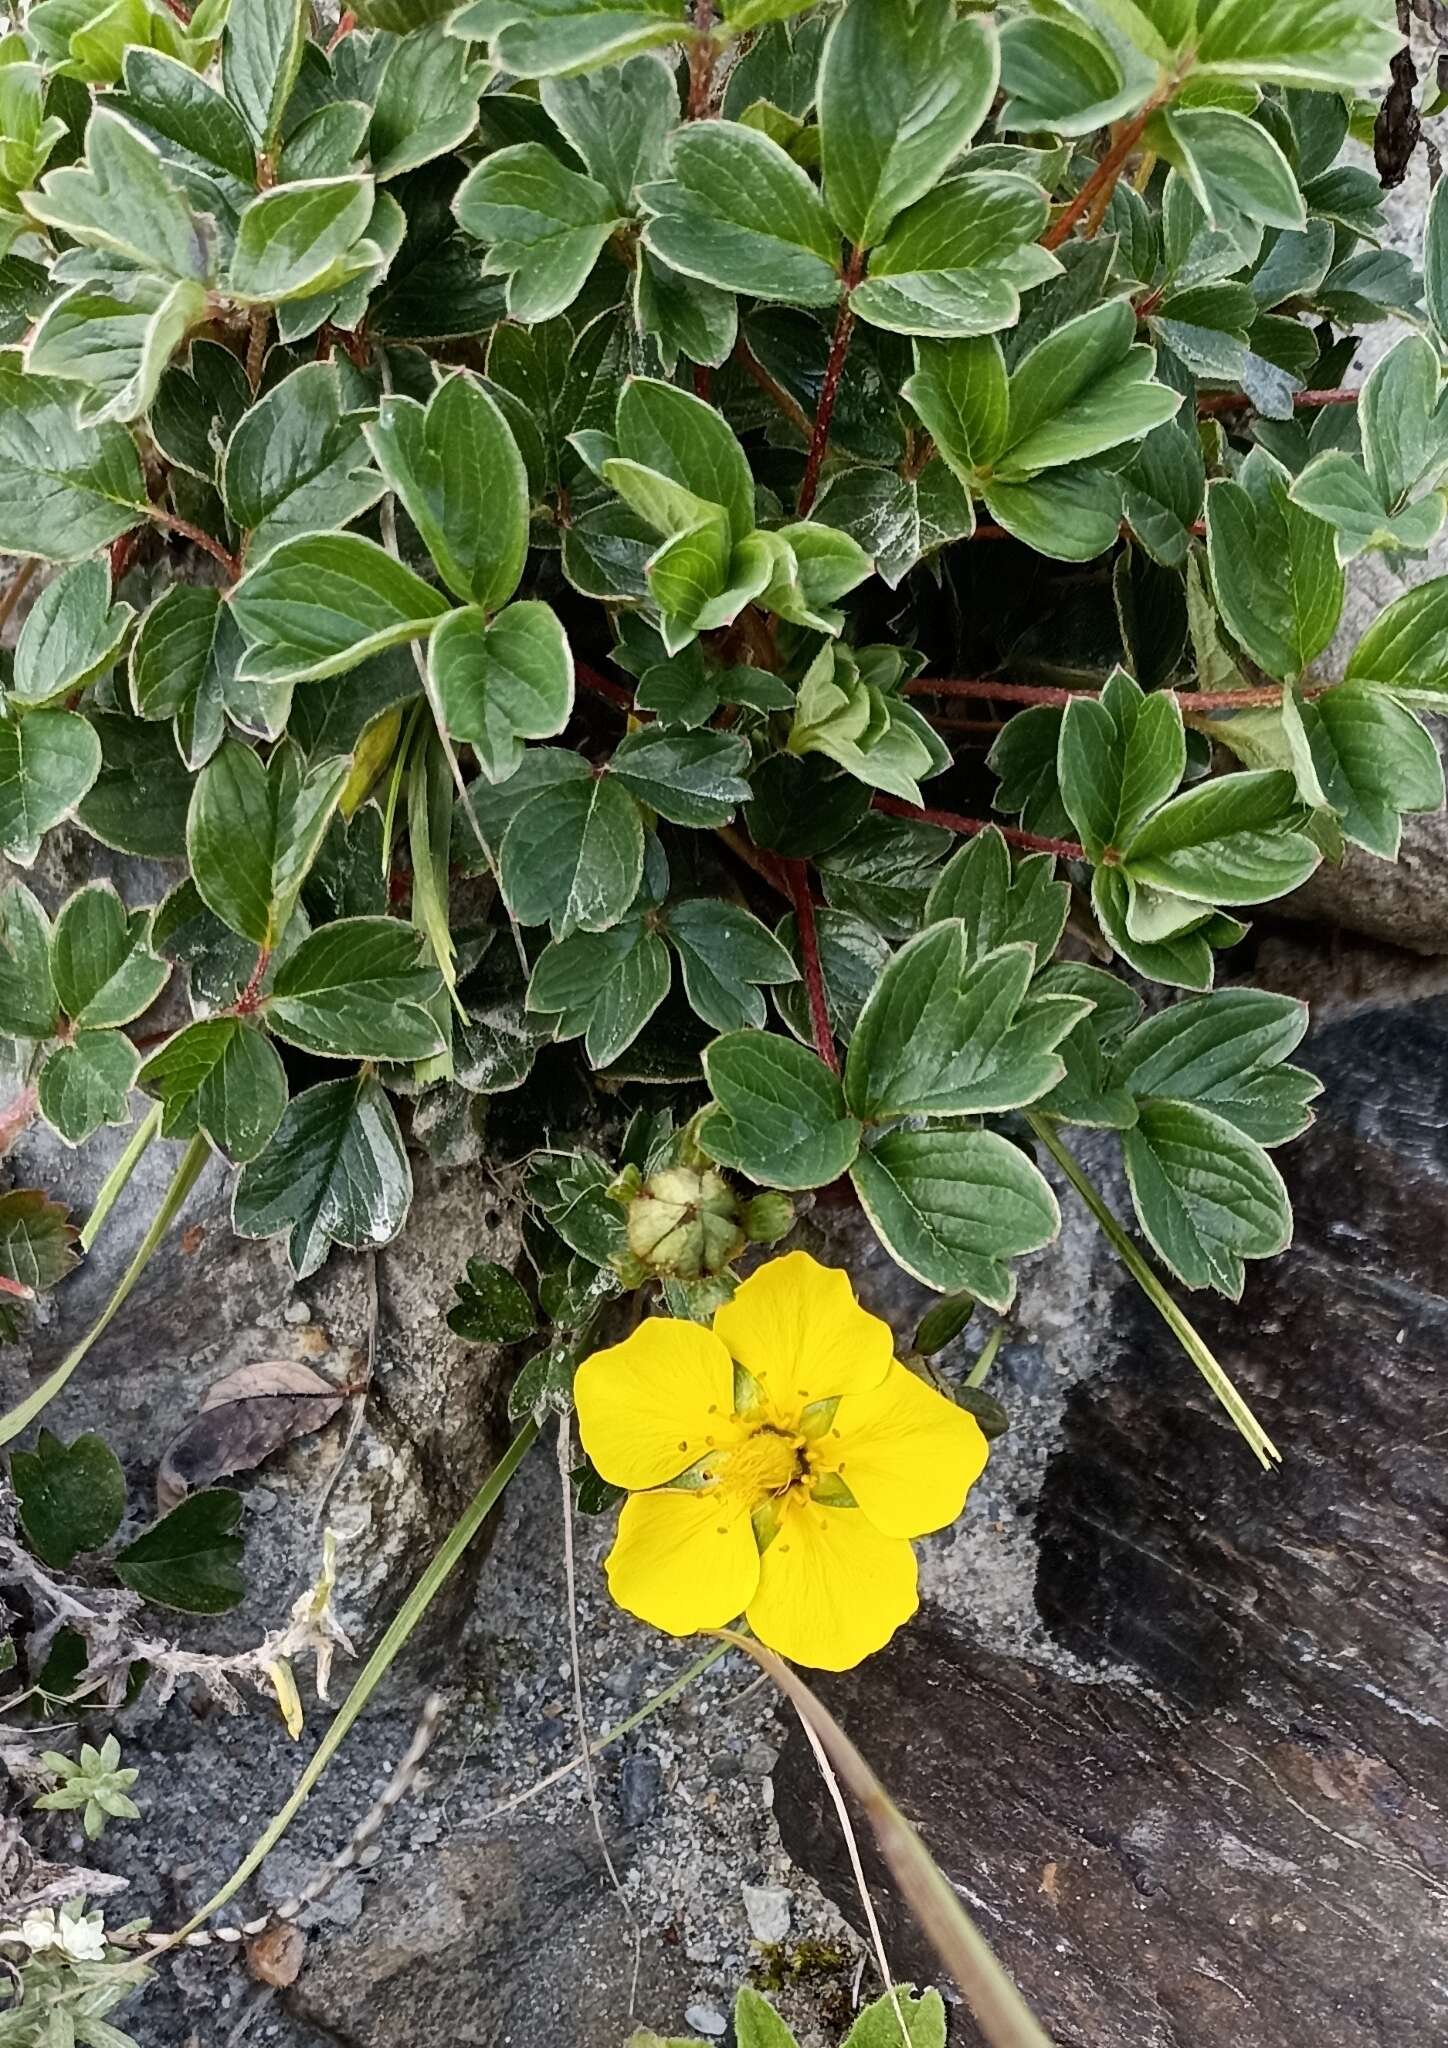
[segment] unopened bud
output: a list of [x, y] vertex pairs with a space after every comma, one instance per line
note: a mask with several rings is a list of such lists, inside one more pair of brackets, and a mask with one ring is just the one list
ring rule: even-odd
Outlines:
[[785, 1236], [793, 1226], [795, 1219], [795, 1206], [786, 1194], [775, 1191], [767, 1191], [754, 1196], [747, 1204], [744, 1213], [744, 1227], [749, 1240], [754, 1243], [771, 1244]]
[[686, 1280], [721, 1272], [741, 1250], [745, 1241], [736, 1195], [723, 1176], [713, 1169], [699, 1172], [687, 1167], [670, 1167], [650, 1176], [627, 1206], [628, 1250], [651, 1271]]

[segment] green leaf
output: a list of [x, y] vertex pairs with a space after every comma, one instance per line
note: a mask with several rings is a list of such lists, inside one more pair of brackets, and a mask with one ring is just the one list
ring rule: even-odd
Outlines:
[[784, 946], [752, 915], [733, 904], [701, 897], [674, 904], [662, 916], [662, 930], [679, 955], [689, 1004], [705, 1022], [721, 1033], [764, 1026], [767, 1007], [760, 988], [798, 980], [798, 970]]
[[1084, 464], [1052, 469], [1026, 483], [985, 483], [982, 493], [988, 512], [1007, 532], [1038, 553], [1061, 561], [1092, 561], [1116, 542], [1122, 507], [1121, 479], [1104, 470]]
[[218, 1614], [236, 1606], [245, 1594], [245, 1582], [238, 1567], [243, 1548], [242, 1538], [234, 1534], [242, 1519], [242, 1497], [233, 1490], [216, 1488], [189, 1493], [171, 1512], [154, 1523], [117, 1554], [113, 1568], [123, 1584], [152, 1603], [185, 1613]]
[[87, 832], [110, 848], [147, 857], [179, 858], [185, 855], [186, 820], [194, 783], [170, 733], [126, 715], [93, 712], [88, 722], [101, 747], [101, 771], [76, 810], [77, 819]]
[[299, 1279], [318, 1270], [333, 1243], [354, 1251], [390, 1243], [403, 1226], [412, 1197], [412, 1172], [392, 1108], [380, 1084], [363, 1069], [354, 1075], [315, 1086], [292, 1099], [268, 1148], [241, 1169], [233, 1199], [233, 1225], [241, 1236], [266, 1237], [289, 1231], [288, 1254]]
[[376, 461], [418, 529], [448, 587], [461, 601], [495, 612], [513, 595], [523, 570], [528, 544], [528, 481], [514, 436], [497, 404], [474, 378], [461, 372], [445, 379], [424, 407], [409, 397], [386, 396], [365, 435]]
[[258, 1155], [274, 1134], [287, 1104], [287, 1082], [280, 1058], [264, 1034], [234, 1015], [202, 1019], [185, 1027], [141, 1067], [136, 1084], [163, 1104], [162, 1134], [168, 1138], [188, 1139], [200, 1132], [233, 1163], [242, 1164]]
[[82, 1434], [66, 1446], [47, 1429], [41, 1428], [34, 1451], [14, 1451], [11, 1460], [11, 1478], [19, 1503], [20, 1520], [29, 1545], [42, 1562], [57, 1570], [67, 1570], [79, 1553], [100, 1550], [118, 1529], [125, 1510], [126, 1486], [119, 1460], [98, 1434]]
[[467, 1341], [477, 1343], [512, 1344], [531, 1336], [536, 1328], [536, 1315], [526, 1292], [506, 1266], [474, 1256], [468, 1260], [465, 1276], [456, 1283], [457, 1303], [447, 1312], [448, 1327]]
[[203, 286], [191, 280], [173, 283], [122, 273], [113, 287], [78, 286], [50, 304], [32, 335], [28, 355], [30, 370], [76, 385], [76, 422], [83, 427], [136, 419], [150, 407], [167, 364], [190, 330], [206, 317], [207, 295]]
[[[164, 592], [144, 617], [130, 657], [131, 698], [140, 717], [151, 720], [176, 718], [178, 739], [189, 767], [204, 766], [224, 737], [227, 706], [253, 724], [262, 694], [236, 682], [236, 668], [244, 648], [241, 638], [218, 590], [182, 584]], [[276, 735], [290, 705], [290, 690], [282, 685], [279, 702], [266, 707], [272, 714], [260, 722], [270, 737]]]
[[639, 185], [661, 172], [667, 139], [680, 120], [679, 92], [667, 65], [657, 56], [641, 56], [589, 75], [546, 80], [538, 96], [552, 121], [580, 158], [591, 177], [604, 187], [620, 217], [634, 213]]
[[673, 733], [654, 725], [627, 733], [616, 748], [609, 764], [610, 777], [621, 783], [635, 798], [675, 824], [707, 830], [730, 822], [738, 805], [749, 800], [750, 789], [741, 772], [749, 765], [749, 744], [737, 735], [711, 730]]
[[69, 1222], [67, 1209], [36, 1189], [13, 1189], [0, 1197], [0, 1274], [15, 1285], [33, 1294], [50, 1291], [79, 1264], [79, 1256], [74, 1248], [80, 1233]]
[[1214, 970], [1212, 943], [1208, 936], [1211, 920], [1204, 905], [1201, 918], [1175, 931], [1170, 937], [1155, 941], [1137, 940], [1131, 929], [1130, 917], [1142, 894], [1118, 868], [1097, 867], [1092, 878], [1092, 906], [1102, 931], [1114, 951], [1139, 973], [1170, 986], [1204, 989], [1211, 986]]
[[1344, 579], [1335, 552], [1332, 527], [1291, 501], [1289, 474], [1260, 446], [1251, 452], [1235, 481], [1216, 479], [1207, 494], [1208, 553], [1219, 609], [1227, 625], [1246, 652], [1272, 676], [1295, 677], [1327, 646], [1337, 625], [1344, 598]]
[[[453, 33], [490, 35], [494, 59], [503, 69], [520, 77], [541, 77], [588, 70], [679, 39], [686, 25], [682, 0], [570, 0], [564, 8], [549, 0], [482, 0], [481, 10], [475, 1], [452, 18]], [[481, 14], [481, 19], [470, 26], [470, 19]]]
[[185, 366], [178, 362], [171, 365], [162, 377], [148, 420], [150, 434], [166, 460], [208, 483], [217, 481], [224, 444], [252, 400], [243, 365], [231, 351], [206, 340], [193, 341]]
[[1194, 69], [1196, 78], [1242, 78], [1255, 87], [1274, 84], [1309, 88], [1374, 89], [1384, 81], [1388, 62], [1402, 42], [1393, 0], [1276, 0], [1266, 9], [1255, 0], [1219, 0], [1203, 18]]
[[65, 710], [41, 709], [0, 724], [0, 851], [23, 867], [33, 863], [45, 833], [74, 810], [96, 779], [101, 767], [101, 745], [89, 720]]
[[1000, 1136], [979, 1129], [935, 1128], [893, 1131], [859, 1153], [850, 1175], [873, 1228], [893, 1258], [923, 1284], [945, 1294], [964, 1289], [1004, 1313], [1015, 1294], [1015, 1278], [1005, 1261], [1050, 1243], [1060, 1229], [1059, 1209], [1048, 1185], [1025, 1154]]
[[1136, 321], [1129, 303], [1117, 299], [1070, 320], [1045, 337], [1024, 356], [1011, 375], [1009, 424], [1004, 448], [993, 461], [993, 476], [1002, 483], [1022, 481], [1042, 471], [1072, 464], [1143, 437], [1178, 411], [1180, 394], [1154, 381], [1155, 351], [1135, 341]]
[[222, 47], [222, 77], [227, 98], [242, 114], [258, 153], [269, 153], [280, 137], [284, 112], [300, 69], [306, 42], [308, 10], [304, 0], [252, 0], [228, 13]]
[[235, 587], [229, 602], [248, 644], [241, 674], [257, 681], [306, 681], [342, 673], [382, 650], [406, 640], [426, 637], [448, 607], [445, 599], [379, 545], [356, 534], [305, 535], [281, 543]]
[[98, 881], [84, 885], [63, 904], [56, 918], [51, 942], [50, 969], [55, 992], [65, 1014], [79, 1027], [95, 1029], [119, 1026], [135, 1020], [155, 999], [168, 979], [169, 965], [149, 950], [149, 912], [128, 913], [113, 883]]
[[211, 270], [211, 235], [172, 183], [160, 153], [134, 126], [103, 104], [92, 115], [85, 135], [86, 163], [51, 172], [43, 179], [41, 190], [26, 195], [26, 205], [36, 218], [82, 245], [101, 250], [139, 268], [177, 279], [206, 280]]
[[1441, 528], [1445, 517], [1445, 499], [1437, 490], [1396, 512], [1386, 508], [1381, 494], [1360, 462], [1344, 450], [1324, 450], [1292, 481], [1291, 501], [1333, 528], [1338, 562], [1347, 564], [1371, 549], [1425, 555]]
[[642, 919], [629, 919], [604, 932], [576, 932], [547, 946], [539, 957], [528, 987], [527, 1008], [555, 1019], [558, 1037], [584, 1036], [589, 1062], [596, 1068], [607, 1067], [630, 1046], [668, 993], [671, 969], [666, 947]]
[[429, 645], [429, 667], [443, 719], [452, 738], [472, 744], [485, 777], [496, 784], [507, 780], [520, 765], [524, 740], [549, 738], [562, 732], [571, 715], [574, 696], [573, 660], [564, 630], [552, 608], [538, 601], [524, 601], [509, 606], [489, 621], [476, 609], [451, 612], [438, 626]]
[[1206, 903], [1240, 905], [1262, 902], [1287, 893], [1312, 874], [1320, 858], [1318, 847], [1295, 826], [1300, 814], [1293, 776], [1279, 771], [1261, 771], [1218, 778], [1176, 796], [1153, 815], [1123, 851], [1122, 870], [1128, 879]]
[[740, 1031], [716, 1039], [704, 1055], [705, 1072], [717, 1106], [699, 1126], [699, 1141], [711, 1157], [761, 1183], [793, 1191], [826, 1185], [847, 1169], [858, 1153], [861, 1125], [847, 1113], [839, 1078], [811, 1051], [793, 1041], [764, 1032]]
[[304, 772], [299, 751], [289, 743], [276, 749], [265, 767], [250, 747], [229, 740], [196, 779], [187, 822], [186, 845], [193, 879], [203, 900], [229, 927], [264, 950], [273, 951], [283, 935], [306, 873], [315, 859], [346, 778], [348, 762], [331, 758]]
[[986, 471], [1006, 445], [1009, 431], [1009, 381], [1000, 342], [992, 336], [940, 343], [922, 339], [914, 343], [915, 372], [902, 390], [934, 441], [939, 453], [963, 484], [972, 484], [978, 472]]
[[976, 521], [968, 492], [944, 465], [932, 462], [917, 476], [902, 475], [898, 470], [861, 464], [840, 470], [831, 480], [816, 506], [818, 518], [850, 535], [874, 563], [876, 571], [892, 589], [898, 587], [910, 570], [951, 542], [970, 536]]
[[1014, 856], [997, 827], [992, 826], [966, 842], [940, 872], [932, 886], [923, 912], [926, 925], [958, 919], [963, 929], [967, 965], [1002, 946], [1022, 942], [1032, 944], [1038, 967], [1050, 960], [1063, 933], [1070, 904], [1070, 885], [1055, 879], [1055, 859], [1040, 853]]
[[[890, 958], [891, 948], [875, 925], [849, 911], [823, 906], [815, 910], [816, 943], [833, 1037], [847, 1045], [874, 984]], [[774, 990], [775, 1006], [788, 1028], [803, 1044], [814, 1043], [807, 992], [800, 978]], [[776, 934], [792, 961], [802, 961], [795, 917], [792, 913], [779, 924]]]
[[1306, 1071], [1284, 1064], [1305, 1035], [1308, 1022], [1307, 1006], [1294, 999], [1255, 989], [1233, 989], [1175, 1004], [1136, 1026], [1116, 1053], [1111, 1080], [1140, 1099], [1165, 1098], [1203, 1105], [1261, 1145], [1274, 1146], [1298, 1136], [1312, 1120], [1307, 1106], [1320, 1091], [1320, 1083]]
[[1244, 115], [1220, 106], [1179, 107], [1162, 113], [1156, 133], [1158, 145], [1186, 179], [1211, 226], [1228, 224], [1233, 214], [1279, 229], [1300, 231], [1306, 228], [1306, 208], [1290, 164], [1265, 127]]
[[376, 88], [369, 137], [369, 151], [377, 180], [389, 180], [467, 142], [477, 125], [479, 97], [489, 77], [486, 66], [470, 63], [471, 52], [440, 23], [402, 37], [394, 44]]
[[851, 292], [852, 310], [875, 326], [910, 335], [977, 336], [1007, 327], [1020, 317], [1020, 293], [1059, 273], [1060, 263], [1036, 241], [1047, 217], [1046, 194], [1031, 180], [1006, 172], [975, 171], [947, 181], [900, 215], [887, 239], [872, 253], [868, 277]]
[[17, 356], [0, 355], [0, 551], [60, 562], [73, 561], [94, 553], [139, 523], [147, 504], [145, 482], [135, 445], [125, 427], [113, 422], [81, 430], [74, 423], [75, 389], [60, 381], [21, 373]]
[[80, 1145], [104, 1125], [122, 1125], [130, 1123], [129, 1095], [140, 1060], [130, 1042], [120, 1031], [106, 1029], [81, 1032], [51, 1053], [41, 1072], [38, 1093], [40, 1112], [68, 1145]]
[[249, 570], [255, 571], [280, 543], [308, 534], [329, 534], [355, 520], [382, 496], [383, 480], [371, 467], [362, 428], [345, 396], [336, 367], [320, 361], [294, 370], [260, 398], [240, 419], [227, 444], [221, 488], [231, 519], [249, 535], [245, 554]]
[[1426, 219], [1423, 273], [1425, 306], [1434, 330], [1441, 342], [1448, 334], [1448, 196], [1441, 193], [1441, 180], [1433, 188]]
[[549, 923], [556, 939], [578, 929], [597, 931], [617, 922], [631, 905], [643, 874], [643, 828], [637, 804], [616, 776], [591, 777], [585, 769], [582, 779], [571, 779], [541, 790], [515, 814], [503, 838], [499, 859], [502, 892], [513, 916], [523, 925]]
[[1441, 811], [1445, 798], [1443, 770], [1433, 738], [1413, 713], [1370, 684], [1347, 682], [1299, 707], [1321, 793], [1340, 817], [1346, 837], [1384, 859], [1395, 860], [1399, 854], [1402, 813]]
[[[717, 409], [676, 386], [651, 378], [629, 377], [619, 394], [616, 421], [618, 455], [644, 470], [656, 473], [695, 499], [725, 509], [731, 539], [737, 543], [755, 530], [754, 480], [742, 445]], [[679, 530], [667, 525], [660, 530]]]
[[1091, 1128], [1124, 1129], [1136, 1121], [1136, 1103], [1127, 1089], [1115, 1082], [1110, 1073], [1110, 1048], [1140, 1015], [1141, 999], [1119, 978], [1094, 967], [1067, 961], [1047, 968], [1036, 981], [1037, 992], [1080, 996], [1094, 1004], [1091, 1013], [1082, 1019], [1058, 1048], [1066, 1068], [1064, 1079], [1037, 1104], [1039, 1114]]
[[1191, 421], [1185, 431], [1178, 419], [1154, 429], [1139, 444], [1125, 473], [1121, 515], [1154, 561], [1166, 568], [1181, 569], [1187, 564], [1194, 526], [1201, 516], [1205, 494], [1205, 467], [1200, 438]]
[[1071, 998], [1026, 999], [1034, 965], [1034, 949], [1022, 943], [999, 948], [966, 966], [966, 931], [962, 922], [950, 921], [929, 928], [901, 949], [884, 971], [856, 1026], [845, 1068], [845, 1095], [851, 1109], [865, 1122], [912, 1115], [953, 1116], [1003, 1111], [1035, 1100], [1061, 1079], [1064, 1069], [1053, 1049], [1083, 1015], [1083, 1005]]
[[1244, 1259], [1273, 1257], [1290, 1243], [1292, 1222], [1287, 1191], [1266, 1152], [1225, 1117], [1193, 1103], [1149, 1098], [1140, 1104], [1138, 1124], [1123, 1137], [1125, 1164], [1136, 1212], [1144, 1232], [1162, 1260], [1190, 1288], [1210, 1287], [1238, 1301], [1244, 1284]]
[[1023, 827], [1039, 835], [1061, 837], [1071, 831], [1072, 823], [1061, 796], [1058, 774], [1059, 741], [1064, 711], [1055, 705], [1040, 705], [1019, 713], [1008, 721], [992, 747], [987, 763], [1001, 780], [996, 795], [996, 808], [1007, 813], [1019, 813]]
[[[739, 2048], [797, 2048], [794, 2035], [772, 2006], [757, 1992], [743, 1986], [736, 1995], [733, 2016], [735, 2038]], [[657, 2048], [680, 2048], [678, 2043], [660, 2042]], [[631, 2041], [627, 2048], [640, 2048], [640, 2044]], [[651, 2040], [646, 2040], [642, 2048], [652, 2048]]]
[[1060, 731], [1058, 774], [1063, 801], [1093, 862], [1100, 863], [1110, 852], [1129, 844], [1146, 818], [1175, 792], [1186, 769], [1186, 743], [1179, 702], [1171, 691], [1148, 696], [1119, 668], [1108, 680], [1100, 699], [1076, 698], [1066, 707]]
[[573, 303], [607, 242], [621, 223], [615, 202], [601, 183], [568, 168], [542, 143], [527, 142], [498, 151], [479, 163], [459, 187], [453, 211], [464, 231], [491, 245], [485, 263], [485, 273], [507, 277], [507, 306], [510, 317], [528, 324], [554, 319]]
[[17, 643], [10, 696], [25, 705], [48, 704], [86, 687], [111, 669], [125, 642], [135, 612], [128, 603], [111, 601], [110, 578], [106, 563], [98, 558], [76, 563], [44, 587], [29, 612]]
[[[944, 2003], [938, 1991], [930, 1990], [916, 1996], [911, 1985], [896, 1985], [893, 1997], [888, 1992], [862, 2009], [842, 2044], [842, 2048], [945, 2048], [946, 2026]], [[900, 2015], [904, 2018], [907, 2040], [902, 2045]]]
[[1138, 109], [1151, 90], [1150, 73], [1143, 82], [1141, 65], [1124, 72], [1119, 56], [1126, 53], [1119, 43], [1115, 49], [1083, 22], [1031, 17], [1008, 20], [1001, 38], [1001, 83], [1007, 97], [999, 118], [1002, 130], [1020, 132], [1049, 131], [1066, 136], [1085, 135]]
[[426, 1059], [445, 1049], [446, 1040], [431, 1009], [443, 983], [423, 933], [400, 920], [383, 916], [341, 919], [307, 936], [277, 969], [265, 1010], [268, 1025], [283, 1039], [321, 1057], [404, 1061]]
[[1448, 577], [1436, 577], [1415, 586], [1386, 606], [1359, 640], [1346, 668], [1346, 680], [1388, 689], [1405, 701], [1439, 709], [1448, 686]]
[[839, 237], [809, 176], [763, 133], [736, 122], [716, 120], [679, 127], [671, 147], [672, 180], [646, 185], [639, 196], [651, 216], [644, 233], [648, 246], [675, 270], [727, 289], [800, 306], [828, 306], [839, 296]]
[[59, 1006], [49, 966], [50, 926], [43, 908], [28, 888], [13, 880], [0, 893], [0, 1034], [39, 1041], [53, 1036], [57, 1028]]
[[845, 237], [865, 249], [882, 241], [897, 215], [932, 189], [984, 120], [996, 89], [1000, 62], [991, 25], [972, 16], [958, 21], [949, 0], [925, 0], [911, 12], [891, 0], [850, 0], [827, 36], [818, 81], [820, 137], [826, 204]]
[[243, 303], [270, 305], [311, 294], [342, 280], [371, 261], [372, 245], [361, 243], [373, 214], [374, 187], [372, 178], [358, 174], [275, 186], [259, 194], [242, 212], [225, 287], [227, 295]]
[[174, 179], [202, 205], [206, 194], [214, 205], [219, 185], [229, 198], [235, 187], [238, 199], [248, 194], [255, 177], [255, 151], [245, 123], [229, 101], [185, 62], [159, 50], [132, 45], [124, 53], [125, 92], [112, 95], [111, 107], [159, 146]]

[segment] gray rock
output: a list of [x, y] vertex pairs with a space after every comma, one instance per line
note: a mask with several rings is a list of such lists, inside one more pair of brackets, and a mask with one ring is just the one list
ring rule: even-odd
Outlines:
[[[1039, 1449], [1013, 1474], [1023, 1354], [1010, 1354], [993, 1381], [1017, 1424], [992, 1459], [992, 1487], [927, 1570], [932, 1608], [882, 1656], [820, 1689], [920, 1830], [1056, 2042], [1153, 2048], [1299, 2048], [1303, 2040], [1384, 2048], [1441, 2026], [1448, 1822], [1434, 1791], [1448, 1772], [1448, 1567], [1438, 1535], [1448, 1511], [1448, 1147], [1448, 1002], [1437, 1000], [1325, 1024], [1304, 1051], [1327, 1085], [1318, 1127], [1281, 1157], [1298, 1218], [1294, 1251], [1251, 1272], [1243, 1305], [1196, 1300], [1194, 1317], [1285, 1453], [1281, 1471], [1264, 1477], [1144, 1305], [1101, 1252], [1081, 1256], [1080, 1285], [1097, 1300], [1087, 1327], [1094, 1360], [1029, 1427]], [[803, 1738], [792, 1732], [774, 1777], [786, 1847], [852, 1917], [859, 1911], [835, 1816]], [[1013, 1576], [1008, 1545], [985, 1571], [952, 1564], [961, 1542], [998, 1541], [989, 1506], [1007, 1498], [1030, 1562], [1030, 1616], [1013, 1648], [1002, 1601]], [[878, 1862], [870, 1884], [900, 1974], [937, 1977], [939, 1968]]]
[[720, 2038], [726, 2033], [728, 2026], [727, 2016], [711, 2005], [695, 2002], [687, 2008], [685, 2015], [686, 2023], [698, 2032], [712, 2038]]
[[745, 1883], [741, 1888], [745, 1913], [751, 1933], [756, 1940], [766, 1945], [779, 1945], [788, 1938], [791, 1922], [791, 1898], [787, 1891], [777, 1887], [761, 1886]]

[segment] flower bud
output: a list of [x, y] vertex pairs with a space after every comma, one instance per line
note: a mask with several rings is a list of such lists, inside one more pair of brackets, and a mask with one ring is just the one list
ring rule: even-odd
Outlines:
[[627, 1206], [628, 1247], [634, 1258], [651, 1271], [686, 1280], [721, 1272], [738, 1254], [745, 1242], [736, 1195], [722, 1175], [712, 1168], [701, 1172], [688, 1167], [668, 1167], [650, 1176]]
[[744, 1227], [750, 1242], [772, 1244], [785, 1236], [793, 1226], [795, 1219], [794, 1205], [785, 1194], [775, 1191], [767, 1191], [754, 1196], [747, 1204], [744, 1213]]

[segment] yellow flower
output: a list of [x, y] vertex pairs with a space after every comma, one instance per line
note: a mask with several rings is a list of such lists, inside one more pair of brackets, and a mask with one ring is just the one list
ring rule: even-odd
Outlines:
[[625, 1342], [593, 1354], [577, 1370], [575, 1396], [583, 1444], [603, 1478], [629, 1491], [607, 1567], [611, 1595], [627, 1611], [673, 1635], [721, 1626], [743, 1614], [761, 1641], [797, 1663], [842, 1670], [882, 1647], [917, 1607], [917, 1562], [909, 1540], [953, 1522], [985, 1463], [988, 1448], [976, 1421], [895, 1361], [889, 1326], [857, 1305], [846, 1275], [796, 1251], [760, 1267], [714, 1316], [712, 1331], [685, 1321], [650, 1317]]

